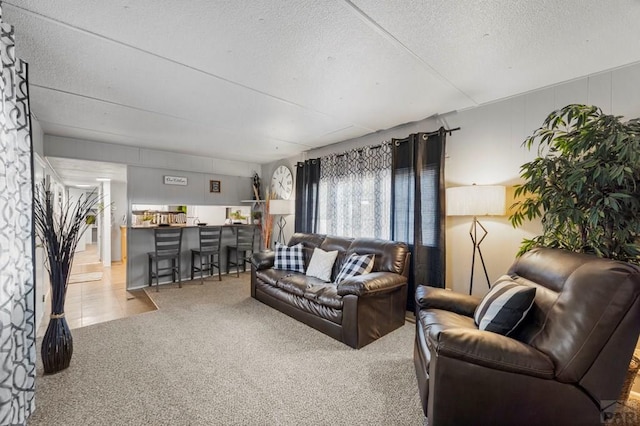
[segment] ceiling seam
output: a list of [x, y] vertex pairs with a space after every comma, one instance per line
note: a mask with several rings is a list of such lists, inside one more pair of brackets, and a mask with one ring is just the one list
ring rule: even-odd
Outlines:
[[[316, 113], [335, 120], [343, 121], [343, 118], [339, 118], [319, 110], [307, 107], [292, 101], [268, 93], [249, 86], [226, 78], [175, 60], [143, 49], [115, 39], [97, 33], [83, 28], [78, 27], [31, 10], [5, 1], [1, 4], [10, 6], [42, 19], [65, 27], [73, 30], [91, 35], [97, 38], [111, 42], [155, 57], [166, 61], [192, 70], [227, 83], [273, 99], [291, 106], [297, 107], [310, 112]], [[374, 130], [370, 126], [354, 122], [350, 122], [350, 124], [372, 131]]]
[[183, 117], [177, 116], [170, 114], [161, 112], [119, 103], [112, 101], [91, 96], [81, 94], [61, 89], [54, 88], [34, 83], [30, 83], [30, 86], [35, 87], [42, 89], [61, 93], [86, 99], [121, 107], [137, 111], [144, 112], [177, 119], [188, 122], [199, 123], [199, 121], [191, 120]]
[[445, 77], [411, 49], [378, 23], [350, 0], [342, 0], [362, 21], [368, 24], [377, 32], [399, 49], [408, 53], [425, 67], [431, 74], [457, 91], [477, 106], [480, 103], [477, 101]]
[[[207, 125], [208, 123], [174, 115], [141, 108], [119, 103], [103, 99], [68, 91], [31, 83], [30, 85], [44, 90], [48, 90], [82, 98], [111, 105], [157, 115], [172, 118], [190, 123], [193, 123], [201, 125]], [[278, 142], [286, 143], [307, 148], [313, 148], [313, 145], [287, 140], [276, 138], [271, 136], [267, 136], [266, 139]], [[329, 134], [345, 130], [355, 126], [349, 125], [329, 132], [320, 136], [325, 136]], [[226, 132], [233, 133], [233, 131], [220, 126], [211, 126], [215, 129], [221, 130]], [[37, 120], [40, 122], [46, 122], [52, 124], [63, 125], [44, 120]], [[115, 133], [113, 133], [114, 136], [125, 136]], [[83, 130], [88, 130], [90, 129], [77, 128]], [[74, 126], [68, 126], [66, 127], [74, 128]], [[254, 137], [258, 135], [248, 135]], [[106, 134], [110, 134], [112, 133], [104, 132]]]
[[[57, 126], [103, 134], [127, 138], [134, 142], [141, 139], [118, 133], [110, 132], [69, 125], [51, 121], [44, 119], [38, 119], [38, 123], [45, 123]], [[262, 137], [265, 139], [273, 141], [277, 143], [284, 143], [296, 146], [299, 146], [307, 148], [313, 148], [313, 145], [310, 145], [302, 143], [284, 140], [272, 137]], [[221, 127], [213, 126], [213, 129], [221, 130], [230, 133], [235, 133], [232, 131]], [[185, 121], [201, 124], [203, 123], [175, 117]], [[61, 91], [65, 94], [76, 95], [72, 93]], [[97, 101], [109, 103], [108, 101], [102, 101], [98, 99], [93, 99]], [[245, 135], [249, 137], [255, 137], [255, 135]], [[76, 96], [84, 97], [81, 94]]]

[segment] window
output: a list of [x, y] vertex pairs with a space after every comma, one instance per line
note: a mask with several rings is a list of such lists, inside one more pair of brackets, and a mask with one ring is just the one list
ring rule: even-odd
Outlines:
[[371, 237], [389, 239], [391, 227], [391, 151], [388, 143], [373, 147], [368, 147], [338, 155], [333, 155], [322, 158], [319, 189], [318, 233], [354, 237]]

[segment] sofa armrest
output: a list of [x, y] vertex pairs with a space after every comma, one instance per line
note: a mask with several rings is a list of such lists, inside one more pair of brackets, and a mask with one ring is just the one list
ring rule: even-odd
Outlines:
[[554, 379], [554, 364], [548, 356], [533, 347], [509, 337], [487, 331], [465, 328], [456, 328], [442, 329], [435, 327], [429, 329], [426, 337], [429, 341], [428, 346], [435, 349], [439, 356], [445, 356], [458, 359], [466, 362], [494, 369], [548, 379]]
[[360, 296], [364, 296], [388, 292], [407, 284], [407, 278], [398, 274], [390, 272], [372, 272], [372, 273], [351, 277], [344, 280], [337, 286], [337, 294], [343, 296], [349, 294]]
[[469, 317], [473, 317], [475, 311], [481, 300], [480, 298], [450, 291], [444, 289], [419, 285], [416, 290], [415, 295], [416, 306], [418, 306], [422, 309], [440, 309], [452, 312]]
[[274, 265], [275, 255], [275, 251], [267, 251], [265, 252], [258, 252], [253, 254], [251, 258], [251, 262], [253, 266], [254, 266], [256, 270], [262, 270], [272, 268]]

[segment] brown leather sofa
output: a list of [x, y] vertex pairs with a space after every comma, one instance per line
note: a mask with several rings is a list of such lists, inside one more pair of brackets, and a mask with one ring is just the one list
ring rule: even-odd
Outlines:
[[303, 244], [306, 271], [315, 247], [328, 251], [339, 251], [331, 276], [334, 281], [344, 261], [350, 254], [375, 254], [374, 267], [371, 273], [349, 278], [337, 285], [297, 272], [273, 269], [275, 252], [255, 253], [252, 257], [251, 284], [251, 295], [256, 299], [354, 348], [360, 348], [403, 325], [405, 320], [405, 309], [407, 294], [407, 280], [410, 251], [405, 243], [377, 239], [359, 238], [355, 239], [315, 234], [295, 233], [287, 245]]
[[481, 299], [435, 288], [419, 286], [416, 293], [417, 316], [414, 361], [423, 408], [431, 426], [456, 425], [598, 425], [614, 411], [640, 330], [640, 268], [628, 264], [555, 249], [534, 249], [516, 260], [507, 274], [514, 282], [536, 288], [534, 306], [511, 338], [479, 329], [474, 325], [473, 312]]

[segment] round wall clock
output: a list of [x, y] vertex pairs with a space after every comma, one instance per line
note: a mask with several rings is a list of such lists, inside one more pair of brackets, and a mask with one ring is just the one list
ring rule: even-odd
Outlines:
[[293, 181], [292, 174], [289, 168], [283, 165], [277, 167], [272, 176], [270, 187], [272, 193], [276, 194], [277, 198], [287, 200], [291, 197], [293, 190]]

